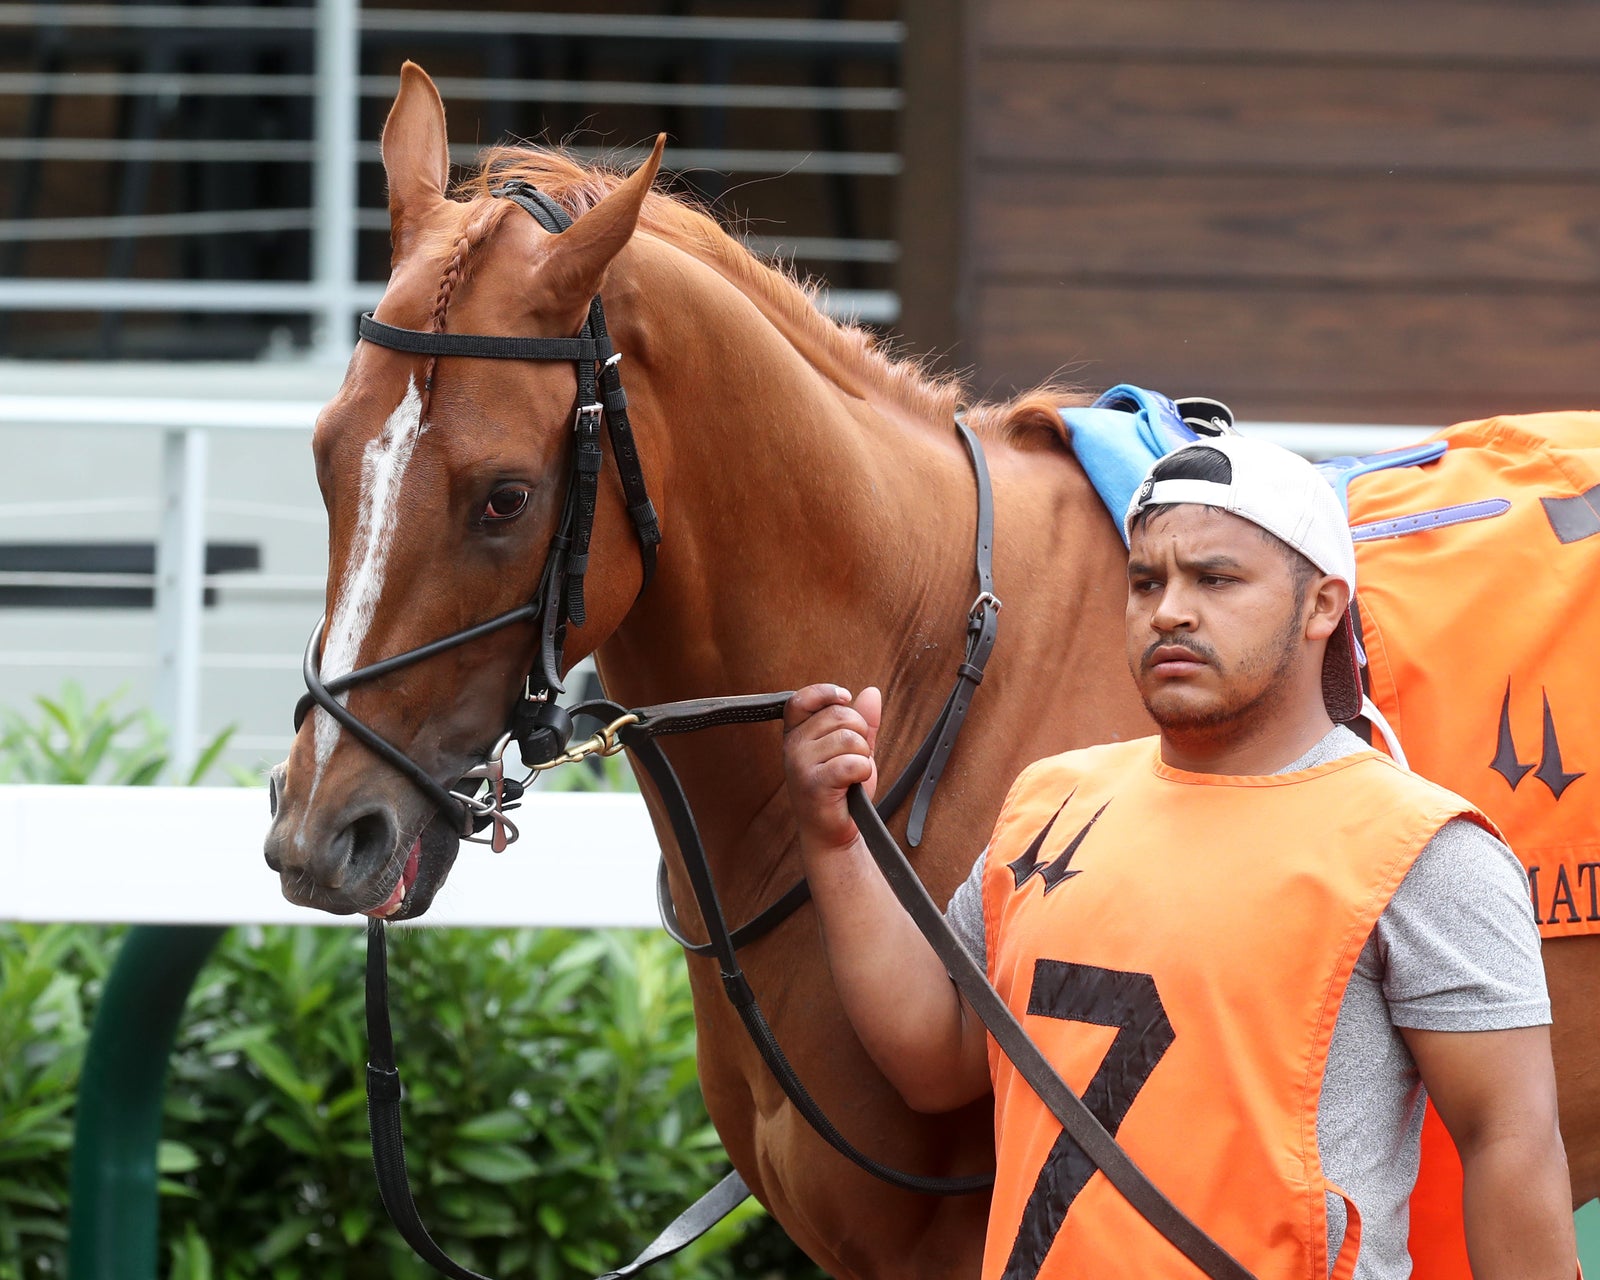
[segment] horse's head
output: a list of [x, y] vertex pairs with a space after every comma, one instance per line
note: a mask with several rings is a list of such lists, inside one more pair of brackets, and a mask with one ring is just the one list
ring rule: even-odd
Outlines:
[[[409, 62], [381, 140], [391, 213], [392, 275], [374, 318], [386, 327], [366, 327], [339, 392], [319, 416], [313, 443], [317, 475], [330, 520], [325, 628], [307, 656], [308, 680], [320, 703], [303, 716], [287, 765], [274, 780], [275, 813], [265, 852], [290, 900], [338, 913], [362, 911], [400, 919], [424, 912], [443, 881], [474, 815], [447, 791], [498, 743], [529, 682], [548, 684], [616, 627], [641, 583], [641, 555], [615, 469], [608, 466], [590, 500], [576, 486], [581, 356], [550, 357], [573, 345], [546, 344], [532, 360], [441, 353], [437, 334], [569, 340], [580, 331], [609, 266], [631, 237], [658, 165], [661, 147], [636, 174], [596, 195], [570, 229], [553, 235], [509, 199], [489, 196], [490, 179], [467, 201], [446, 197], [448, 157], [443, 106], [429, 77]], [[595, 507], [590, 554], [607, 572], [587, 575], [580, 605], [570, 608], [575, 534], [569, 507]], [[339, 678], [449, 637], [452, 644], [343, 684]], [[506, 625], [464, 639], [456, 633], [515, 611]], [[551, 587], [545, 568], [553, 557], [569, 571]], [[564, 660], [558, 638], [573, 626]]]

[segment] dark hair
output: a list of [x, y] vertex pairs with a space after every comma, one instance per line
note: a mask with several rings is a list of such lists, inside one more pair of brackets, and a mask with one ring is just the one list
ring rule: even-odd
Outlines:
[[[1158, 460], [1149, 473], [1148, 481], [1195, 480], [1227, 485], [1233, 481], [1231, 459], [1219, 450], [1201, 445], [1179, 449]], [[1261, 536], [1280, 548], [1288, 563], [1296, 596], [1303, 598], [1310, 583], [1322, 575], [1320, 570], [1304, 555], [1267, 530], [1256, 526]], [[1161, 503], [1141, 508], [1134, 517], [1130, 530], [1137, 529], [1151, 517], [1181, 503]]]

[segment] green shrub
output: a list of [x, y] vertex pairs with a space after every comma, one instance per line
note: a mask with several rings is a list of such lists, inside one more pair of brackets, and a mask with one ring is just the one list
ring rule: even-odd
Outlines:
[[64, 1274], [68, 1164], [72, 1141], [72, 1108], [88, 1025], [84, 1001], [84, 988], [98, 985], [107, 970], [107, 955], [97, 930], [60, 926], [0, 926], [0, 1280]]
[[234, 730], [227, 728], [202, 749], [194, 764], [180, 777], [173, 777], [166, 730], [146, 711], [122, 712], [117, 705], [125, 695], [120, 691], [92, 704], [76, 682], [67, 682], [55, 698], [40, 696], [34, 700], [38, 718], [30, 719], [10, 709], [0, 710], [0, 783], [146, 785], [165, 780], [194, 785], [207, 775], [216, 764]]
[[[390, 932], [391, 981], [413, 1186], [431, 1233], [460, 1262], [495, 1276], [551, 1279], [598, 1274], [627, 1260], [727, 1167], [695, 1082], [693, 1013], [681, 955], [665, 936], [625, 931], [400, 929]], [[172, 1058], [160, 1159], [165, 1270], [169, 1280], [418, 1280], [432, 1274], [389, 1227], [378, 1200], [367, 1142], [364, 1089], [363, 936], [347, 927], [239, 928], [227, 935], [195, 984]], [[124, 929], [58, 925], [0, 925], [0, 1280], [35, 1280], [64, 1275], [72, 1116], [88, 1029]], [[118, 711], [116, 696], [92, 704], [71, 684], [56, 698], [39, 698], [37, 719], [0, 712], [0, 782], [151, 784], [169, 773], [165, 734], [148, 715]], [[681, 1280], [820, 1275], [757, 1207], [747, 1204], [702, 1241], [651, 1273]], [[633, 784], [620, 757], [558, 771], [539, 785], [606, 790]], [[194, 782], [217, 761], [226, 733], [208, 747], [187, 779]]]
[[[555, 1279], [603, 1272], [627, 1259], [724, 1170], [726, 1159], [707, 1120], [694, 1075], [692, 1013], [680, 956], [662, 936], [626, 931], [485, 931], [414, 929], [391, 934], [391, 976], [414, 1191], [435, 1238], [464, 1264], [492, 1275]], [[390, 1229], [378, 1204], [365, 1134], [361, 935], [343, 927], [233, 930], [199, 976], [173, 1057], [162, 1148], [162, 1229], [171, 1280], [420, 1277], [430, 1274]], [[0, 1279], [62, 1275], [71, 1112], [87, 1025], [120, 930], [18, 925], [0, 929], [0, 1042], [27, 1046], [22, 1054], [0, 1054]], [[706, 1242], [656, 1272], [681, 1278], [817, 1274], [762, 1214], [747, 1207]]]

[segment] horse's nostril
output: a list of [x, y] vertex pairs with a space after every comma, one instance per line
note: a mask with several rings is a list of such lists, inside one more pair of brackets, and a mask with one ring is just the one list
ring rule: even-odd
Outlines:
[[279, 809], [282, 792], [287, 770], [287, 762], [282, 762], [272, 768], [269, 774], [267, 787], [270, 817], [276, 818]]
[[358, 884], [382, 870], [389, 860], [395, 838], [394, 828], [385, 811], [377, 810], [360, 814], [341, 831], [333, 842], [330, 863], [336, 870], [329, 883], [334, 889], [341, 886], [348, 880]]

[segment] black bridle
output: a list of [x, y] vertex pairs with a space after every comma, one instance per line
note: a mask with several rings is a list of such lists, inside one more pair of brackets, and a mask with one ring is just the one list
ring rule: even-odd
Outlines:
[[[584, 592], [603, 456], [599, 432], [604, 422], [622, 484], [627, 512], [638, 537], [642, 567], [641, 594], [654, 576], [660, 524], [647, 490], [630, 422], [619, 370], [621, 355], [611, 344], [600, 297], [595, 296], [579, 335], [571, 338], [524, 338], [423, 331], [388, 325], [365, 313], [358, 328], [361, 339], [408, 354], [572, 363], [577, 374], [572, 463], [562, 512], [533, 600], [490, 619], [324, 682], [319, 672], [325, 618], [316, 625], [305, 652], [302, 673], [308, 691], [297, 704], [294, 720], [296, 732], [313, 706], [320, 707], [356, 739], [415, 785], [463, 839], [492, 825], [490, 841], [498, 851], [517, 837], [504, 813], [521, 795], [522, 784], [503, 777], [500, 755], [508, 741], [516, 741], [525, 763], [555, 759], [571, 736], [571, 721], [552, 698], [565, 690], [561, 670], [567, 625], [583, 627], [586, 616]], [[337, 697], [350, 689], [518, 622], [536, 621], [541, 629], [538, 656], [500, 742], [485, 764], [468, 772], [469, 791], [446, 788], [428, 770], [352, 714]], [[490, 195], [512, 200], [554, 235], [573, 225], [564, 209], [525, 181], [513, 180], [496, 187]], [[476, 798], [480, 777], [489, 780], [483, 799]]]

